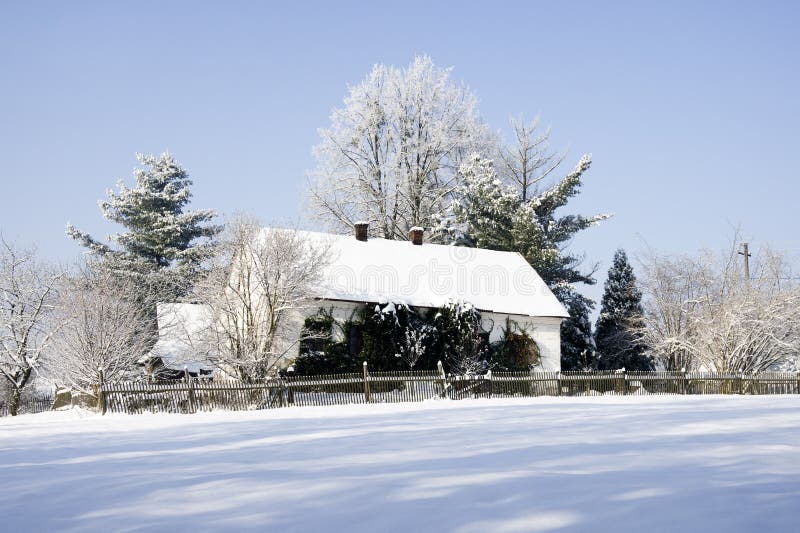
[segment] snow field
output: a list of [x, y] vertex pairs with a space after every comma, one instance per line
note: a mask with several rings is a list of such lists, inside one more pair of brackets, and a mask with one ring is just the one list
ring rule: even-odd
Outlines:
[[70, 411], [0, 419], [0, 531], [348, 531], [796, 531], [800, 489], [800, 397], [644, 396], [433, 401], [416, 404], [294, 408], [257, 412], [220, 412], [191, 415], [99, 415]]

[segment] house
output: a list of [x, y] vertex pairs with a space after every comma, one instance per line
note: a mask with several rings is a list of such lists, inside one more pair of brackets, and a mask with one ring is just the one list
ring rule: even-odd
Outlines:
[[[304, 240], [324, 246], [329, 250], [330, 260], [322, 275], [322, 282], [315, 291], [316, 305], [308, 307], [308, 316], [324, 308], [335, 321], [347, 322], [366, 306], [393, 303], [420, 309], [441, 308], [451, 302], [469, 303], [480, 312], [483, 330], [488, 333], [488, 342], [500, 341], [509, 325], [526, 332], [537, 345], [541, 370], [560, 371], [560, 324], [569, 315], [540, 277], [521, 255], [516, 253], [425, 243], [423, 228], [412, 228], [408, 242], [369, 237], [366, 223], [355, 223], [354, 235], [339, 235], [306, 231], [300, 232]], [[167, 367], [180, 369], [187, 362], [196, 366], [197, 371], [211, 367], [208, 363], [193, 361], [185, 339], [210, 324], [211, 313], [202, 306], [189, 304], [163, 304], [159, 308], [159, 343], [153, 353], [161, 357]], [[289, 359], [297, 355], [299, 345], [295, 343]]]
[[519, 253], [425, 243], [423, 228], [412, 228], [408, 242], [369, 237], [367, 223], [355, 223], [354, 235], [332, 235], [324, 233], [304, 232], [308, 239], [324, 242], [330, 248], [331, 262], [323, 276], [324, 282], [318, 293], [320, 308], [330, 309], [335, 320], [346, 321], [364, 305], [399, 303], [418, 308], [438, 308], [454, 301], [467, 302], [480, 311], [483, 324], [491, 343], [501, 339], [508, 323], [529, 333], [538, 346], [542, 370], [560, 371], [560, 324], [569, 314], [536, 272]]

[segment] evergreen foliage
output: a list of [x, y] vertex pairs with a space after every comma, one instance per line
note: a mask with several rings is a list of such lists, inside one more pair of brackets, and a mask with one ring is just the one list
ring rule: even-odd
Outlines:
[[[370, 368], [382, 371], [401, 370], [409, 370], [400, 355], [404, 348], [407, 332], [418, 330], [424, 325], [424, 317], [420, 316], [417, 311], [403, 304], [390, 303], [382, 305], [376, 305], [372, 308], [368, 307], [364, 308], [361, 315], [361, 329], [362, 343], [360, 355], [361, 359], [367, 362]], [[423, 367], [431, 366], [422, 362]]]
[[462, 302], [452, 302], [434, 311], [432, 315], [431, 322], [438, 334], [436, 343], [433, 349], [436, 359], [442, 361], [446, 372], [460, 374], [468, 374], [484, 372], [489, 369], [488, 332], [483, 331], [481, 316], [479, 312], [470, 304]]
[[435, 231], [451, 243], [497, 250], [519, 252], [538, 273], [570, 313], [571, 317], [562, 324], [562, 348], [564, 369], [574, 367], [580, 358], [592, 360], [591, 326], [587, 318], [593, 302], [578, 293], [573, 284], [579, 283], [594, 284], [593, 272], [585, 273], [579, 268], [583, 258], [566, 252], [566, 246], [576, 233], [597, 224], [610, 216], [602, 214], [588, 217], [577, 215], [558, 215], [557, 211], [579, 193], [582, 177], [591, 164], [590, 156], [583, 156], [573, 171], [549, 188], [542, 191], [505, 185], [499, 177], [492, 161], [475, 154], [459, 170], [460, 185], [450, 209], [441, 218]]
[[[317, 313], [305, 319], [300, 346], [299, 355], [293, 366], [295, 371], [301, 375], [316, 375], [360, 372], [362, 361], [357, 354], [352, 354], [350, 349], [351, 329], [357, 327], [351, 319], [340, 324], [335, 321], [330, 311], [321, 308]], [[335, 340], [334, 329], [340, 327], [341, 341]]]
[[489, 332], [483, 329], [481, 314], [472, 306], [462, 302], [452, 302], [441, 308], [425, 311], [392, 302], [386, 304], [364, 307], [359, 314], [343, 322], [334, 321], [330, 311], [322, 309], [315, 315], [307, 318], [298, 357], [293, 366], [299, 375], [331, 374], [359, 372], [364, 360], [372, 371], [437, 370], [437, 361], [442, 361], [446, 372], [455, 374], [484, 373], [491, 368], [503, 371], [527, 370], [540, 363], [538, 347], [528, 332], [523, 331], [509, 320], [502, 339], [489, 345]]
[[634, 330], [640, 328], [643, 320], [642, 295], [637, 286], [635, 275], [624, 250], [620, 249], [615, 253], [612, 267], [609, 269], [607, 281], [605, 283], [600, 312], [595, 329], [595, 341], [599, 370], [614, 370], [622, 368], [631, 371], [647, 371], [655, 369], [652, 359], [645, 354], [645, 347], [637, 339]]
[[120, 180], [118, 192], [109, 191], [107, 199], [99, 204], [105, 218], [124, 227], [126, 231], [110, 237], [117, 246], [102, 242], [70, 225], [66, 233], [92, 253], [102, 259], [105, 266], [120, 275], [133, 276], [144, 285], [164, 293], [163, 299], [183, 295], [210, 249], [209, 240], [219, 233], [220, 227], [209, 223], [216, 214], [211, 210], [186, 210], [192, 196], [189, 188], [192, 183], [187, 173], [168, 152], [159, 156], [136, 154], [141, 167], [134, 170], [135, 188], [129, 188]]
[[596, 364], [591, 324], [589, 315], [594, 306], [593, 301], [575, 292], [574, 297], [568, 299], [565, 304], [566, 308], [570, 315], [569, 319], [562, 322], [561, 331], [561, 369], [565, 371], [578, 370], [596, 370]]

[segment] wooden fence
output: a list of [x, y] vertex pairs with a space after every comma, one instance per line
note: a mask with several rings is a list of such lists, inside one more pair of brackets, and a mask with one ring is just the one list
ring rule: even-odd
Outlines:
[[[52, 395], [42, 394], [38, 394], [34, 396], [25, 396], [21, 399], [17, 414], [30, 414], [42, 412], [50, 410], [53, 404], [54, 398]], [[0, 401], [0, 417], [8, 416], [8, 405], [4, 401]]]
[[677, 394], [691, 395], [710, 394], [800, 394], [800, 373], [765, 373], [755, 374], [687, 372], [490, 372], [485, 375], [447, 375], [442, 371], [380, 372], [369, 373], [365, 364], [363, 373], [331, 375], [276, 377], [257, 383], [247, 383], [231, 380], [214, 380], [187, 378], [182, 381], [165, 383], [127, 382], [102, 384], [99, 405], [102, 412], [138, 413], [153, 412], [189, 413], [219, 409], [232, 410], [250, 410], [294, 406], [319, 406], [370, 403], [417, 402], [433, 398], [446, 398], [457, 400], [468, 398], [503, 398], [545, 396], [654, 395]]

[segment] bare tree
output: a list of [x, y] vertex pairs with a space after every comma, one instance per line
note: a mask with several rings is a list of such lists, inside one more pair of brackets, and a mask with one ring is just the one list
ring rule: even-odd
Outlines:
[[697, 257], [668, 258], [652, 256], [644, 263], [645, 327], [639, 332], [666, 369], [697, 368], [725, 372], [759, 372], [775, 368], [793, 358], [800, 352], [800, 315], [796, 312], [800, 301], [800, 291], [794, 283], [785, 257], [767, 248], [763, 249], [751, 264], [751, 279], [746, 279], [737, 254], [738, 242], [733, 245], [727, 254], [721, 255], [706, 252]]
[[18, 249], [0, 237], [0, 329], [0, 373], [11, 388], [8, 410], [12, 416], [17, 414], [22, 391], [30, 382], [33, 374], [41, 366], [44, 353], [58, 325], [49, 319], [54, 307], [57, 288], [62, 272], [37, 262], [34, 251]]
[[638, 334], [666, 370], [677, 371], [694, 368], [695, 358], [683, 339], [692, 338], [697, 322], [692, 319], [699, 304], [698, 297], [699, 287], [695, 280], [699, 278], [695, 261], [687, 257], [676, 258], [662, 257], [651, 254], [643, 262], [644, 276], [639, 280], [645, 297], [644, 303], [645, 319], [644, 327], [636, 330]]
[[539, 129], [540, 118], [536, 117], [533, 121], [527, 123], [522, 119], [511, 119], [511, 125], [514, 136], [513, 142], [506, 147], [500, 149], [499, 153], [501, 164], [498, 169], [498, 173], [518, 191], [523, 202], [539, 193], [539, 183], [548, 178], [551, 174], [564, 160], [566, 153], [557, 154], [550, 149], [550, 128], [543, 131]]
[[155, 302], [143, 301], [142, 297], [132, 299], [128, 297], [136, 291], [132, 278], [121, 278], [102, 266], [91, 264], [80, 267], [76, 274], [66, 279], [61, 290], [56, 316], [61, 326], [52, 343], [52, 350], [46, 366], [48, 376], [52, 381], [89, 395], [95, 395], [100, 370], [107, 381], [115, 381], [129, 378], [137, 372], [137, 361], [148, 353], [154, 343], [151, 310]]
[[301, 339], [304, 312], [314, 304], [315, 289], [321, 282], [324, 269], [328, 264], [329, 244], [310, 238], [306, 233], [293, 229], [262, 228], [254, 219], [240, 218], [228, 224], [219, 245], [219, 251], [206, 276], [198, 282], [194, 292], [196, 301], [209, 307], [213, 324], [203, 330], [203, 334], [192, 340], [193, 345], [224, 373], [246, 381], [265, 378], [284, 359]]
[[351, 88], [343, 108], [334, 110], [329, 128], [319, 130], [323, 140], [314, 150], [318, 165], [312, 176], [311, 198], [317, 217], [337, 230], [350, 229], [357, 220], [370, 222], [370, 231], [387, 239], [405, 239], [413, 226], [431, 227], [433, 215], [444, 210], [446, 200], [456, 185], [456, 169], [471, 151], [485, 153], [494, 145], [492, 135], [478, 115], [475, 96], [464, 86], [450, 80], [450, 69], [437, 68], [427, 56], [415, 58], [406, 69], [376, 65], [364, 81]]

